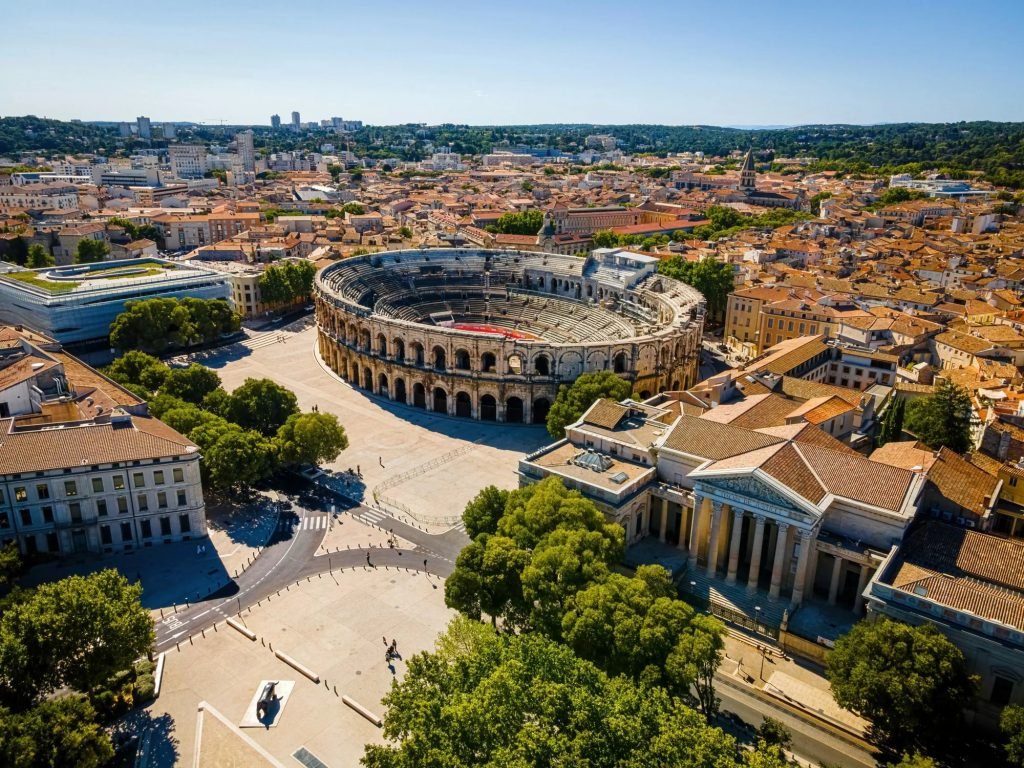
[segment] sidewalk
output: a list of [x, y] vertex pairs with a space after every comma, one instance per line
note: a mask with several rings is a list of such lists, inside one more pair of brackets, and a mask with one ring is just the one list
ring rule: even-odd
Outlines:
[[779, 655], [777, 651], [763, 656], [752, 640], [746, 642], [729, 633], [725, 639], [725, 655], [720, 671], [746, 684], [787, 701], [805, 711], [863, 739], [869, 723], [853, 713], [840, 707], [832, 696], [828, 680], [815, 669]]
[[316, 552], [316, 557], [340, 550], [363, 548], [389, 548], [389, 538], [393, 538], [397, 549], [416, 549], [414, 544], [396, 535], [392, 535], [378, 527], [370, 525], [347, 514], [333, 515], [330, 526]]

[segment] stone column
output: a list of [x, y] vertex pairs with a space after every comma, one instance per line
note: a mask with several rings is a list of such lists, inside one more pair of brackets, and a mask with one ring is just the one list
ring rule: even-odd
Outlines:
[[778, 529], [769, 594], [769, 599], [776, 599], [780, 596], [786, 558], [789, 523], [778, 523]]
[[680, 504], [680, 515], [677, 548], [680, 550], [687, 550], [685, 533], [687, 520], [686, 507]]
[[736, 508], [733, 512], [732, 534], [731, 536], [727, 574], [727, 584], [735, 584], [738, 566], [744, 514], [743, 510]]
[[720, 536], [723, 525], [722, 514], [723, 502], [713, 501], [712, 506], [713, 511], [707, 560], [707, 572], [709, 576], [714, 577], [717, 569], [718, 561]]
[[829, 592], [828, 601], [829, 605], [835, 605], [837, 600], [839, 585], [843, 562], [842, 558], [835, 556], [834, 560]]
[[871, 574], [869, 567], [865, 565], [860, 565], [860, 575], [858, 581], [857, 593], [854, 605], [854, 612], [859, 614], [863, 608], [864, 600], [863, 593], [870, 578]]
[[690, 569], [694, 569], [697, 565], [699, 553], [699, 543], [700, 521], [702, 516], [704, 499], [701, 495], [694, 494], [694, 507], [691, 522], [688, 563]]
[[659, 540], [662, 544], [666, 542], [667, 521], [667, 515], [668, 513], [666, 500], [662, 499], [659, 499], [660, 511], [660, 517]]
[[810, 550], [813, 545], [813, 541], [811, 537], [810, 531], [802, 530], [798, 530], [799, 553], [793, 588], [791, 603], [794, 607], [800, 606], [802, 602]]
[[752, 549], [747, 586], [748, 591], [753, 592], [757, 589], [763, 545], [766, 518], [762, 515], [756, 515]]

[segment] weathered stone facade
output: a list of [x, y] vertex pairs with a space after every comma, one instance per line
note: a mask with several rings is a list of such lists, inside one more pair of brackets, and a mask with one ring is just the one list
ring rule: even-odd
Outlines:
[[[572, 383], [582, 372], [610, 370], [630, 380], [642, 397], [666, 389], [686, 388], [696, 382], [703, 314], [703, 298], [691, 288], [656, 274], [645, 261], [617, 285], [601, 280], [602, 263], [543, 253], [440, 250], [388, 252], [342, 261], [317, 275], [315, 293], [320, 355], [333, 370], [352, 385], [398, 402], [454, 416], [512, 423], [543, 423], [560, 385]], [[467, 323], [507, 329], [513, 336], [433, 324], [426, 311], [443, 307], [449, 323]], [[633, 318], [618, 310], [628, 305]]]

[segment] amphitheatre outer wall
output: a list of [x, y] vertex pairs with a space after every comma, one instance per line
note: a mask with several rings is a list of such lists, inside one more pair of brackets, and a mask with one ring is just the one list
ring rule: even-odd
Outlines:
[[637, 396], [687, 388], [696, 383], [703, 325], [704, 298], [693, 288], [657, 274], [650, 258], [626, 268], [611, 255], [579, 257], [531, 252], [446, 249], [386, 252], [351, 258], [326, 267], [317, 275], [314, 288], [319, 354], [331, 369], [353, 386], [406, 405], [452, 416], [508, 423], [543, 423], [561, 385], [570, 384], [584, 372], [611, 370], [631, 382]]

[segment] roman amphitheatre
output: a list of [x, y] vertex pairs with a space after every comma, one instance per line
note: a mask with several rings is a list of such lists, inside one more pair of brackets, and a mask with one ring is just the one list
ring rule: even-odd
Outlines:
[[585, 258], [539, 252], [450, 249], [393, 251], [350, 258], [327, 267], [316, 278], [315, 297], [320, 356], [335, 373], [355, 387], [398, 403], [455, 417], [510, 423], [543, 423], [560, 385], [570, 383], [584, 372], [609, 370], [631, 381], [638, 396], [690, 387], [696, 381], [704, 310], [704, 298], [691, 287], [656, 273], [657, 259], [617, 249], [599, 249]]

